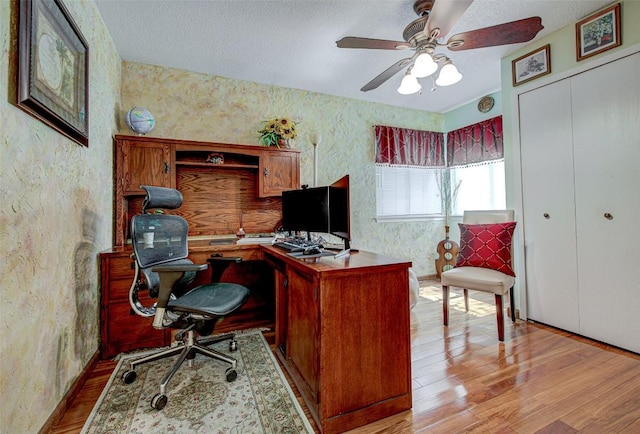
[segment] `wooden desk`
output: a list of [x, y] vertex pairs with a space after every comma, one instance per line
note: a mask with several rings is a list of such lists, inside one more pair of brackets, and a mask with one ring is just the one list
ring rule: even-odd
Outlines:
[[409, 262], [368, 252], [359, 252], [336, 259], [331, 256], [307, 260], [295, 259], [279, 249], [271, 246], [262, 246], [264, 260], [275, 269], [276, 311], [276, 354], [290, 374], [318, 424], [324, 433], [339, 433], [412, 408], [411, 384], [410, 333], [408, 275]]
[[[243, 257], [243, 263], [228, 268], [222, 279], [250, 286], [251, 296], [245, 305], [216, 327], [216, 332], [272, 325], [275, 321], [276, 335], [276, 354], [290, 374], [317, 423], [324, 433], [339, 433], [411, 408], [410, 318], [408, 280], [410, 262], [362, 251], [336, 259], [332, 256], [306, 260], [296, 259], [271, 245], [210, 245], [205, 241], [189, 241], [189, 258], [196, 263], [205, 263], [212, 253]], [[104, 359], [132, 349], [166, 346], [171, 342], [170, 330], [153, 330], [150, 318], [137, 317], [129, 308], [128, 293], [133, 277], [131, 249], [118, 248], [101, 253], [102, 283], [101, 320], [101, 354]], [[210, 271], [199, 273], [196, 284], [210, 281]]]

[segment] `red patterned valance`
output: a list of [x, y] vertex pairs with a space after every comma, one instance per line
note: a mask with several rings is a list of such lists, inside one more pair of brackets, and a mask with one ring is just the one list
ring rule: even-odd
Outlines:
[[409, 129], [386, 126], [375, 126], [376, 162], [382, 164], [417, 166], [437, 167], [445, 165], [443, 149], [443, 141], [444, 137], [443, 133]]
[[447, 135], [447, 161], [449, 166], [461, 166], [479, 163], [503, 158], [503, 138], [502, 117], [500, 116], [449, 132]]

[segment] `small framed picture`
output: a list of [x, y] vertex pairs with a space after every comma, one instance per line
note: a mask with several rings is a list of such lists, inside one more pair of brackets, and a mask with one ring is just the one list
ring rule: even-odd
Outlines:
[[576, 24], [576, 52], [577, 62], [621, 45], [621, 34], [620, 3], [617, 3], [582, 20]]
[[551, 73], [550, 50], [550, 45], [548, 44], [540, 48], [522, 56], [512, 61], [512, 79], [514, 87], [544, 75]]
[[89, 91], [88, 70], [88, 46], [79, 29], [61, 0], [25, 0], [19, 2], [19, 21], [17, 106], [81, 145], [88, 146], [89, 121], [88, 100]]

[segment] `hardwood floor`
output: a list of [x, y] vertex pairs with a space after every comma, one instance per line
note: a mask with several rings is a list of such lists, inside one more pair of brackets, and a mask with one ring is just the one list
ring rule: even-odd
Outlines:
[[[542, 325], [519, 321], [514, 325], [507, 319], [505, 326], [505, 343], [498, 343], [493, 295], [470, 291], [470, 312], [465, 314], [461, 291], [452, 290], [449, 328], [442, 327], [441, 289], [436, 282], [421, 282], [435, 286], [422, 289], [418, 304], [411, 311], [412, 344], [413, 409], [354, 430], [350, 434], [457, 433], [640, 433], [640, 356]], [[115, 366], [113, 361], [100, 362], [77, 397], [51, 432], [58, 434], [79, 433]], [[266, 332], [267, 341], [273, 343], [273, 332]], [[296, 391], [299, 402], [304, 405]]]

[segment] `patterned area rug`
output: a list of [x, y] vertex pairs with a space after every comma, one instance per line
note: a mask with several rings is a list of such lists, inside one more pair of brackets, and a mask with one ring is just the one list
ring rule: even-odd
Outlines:
[[[259, 330], [251, 331], [237, 334], [238, 350], [231, 354], [237, 361], [238, 378], [232, 383], [225, 380], [225, 369], [230, 365], [198, 355], [192, 368], [184, 364], [167, 386], [168, 403], [161, 412], [151, 408], [150, 401], [159, 390], [159, 384], [173, 364], [175, 357], [143, 365], [137, 368], [137, 379], [131, 384], [125, 384], [121, 379], [122, 373], [128, 369], [128, 361], [133, 357], [140, 357], [142, 353], [125, 356], [121, 359], [86, 423], [81, 433], [246, 433], [310, 433], [314, 432], [296, 399], [265, 339]], [[227, 341], [210, 347], [229, 354]]]

